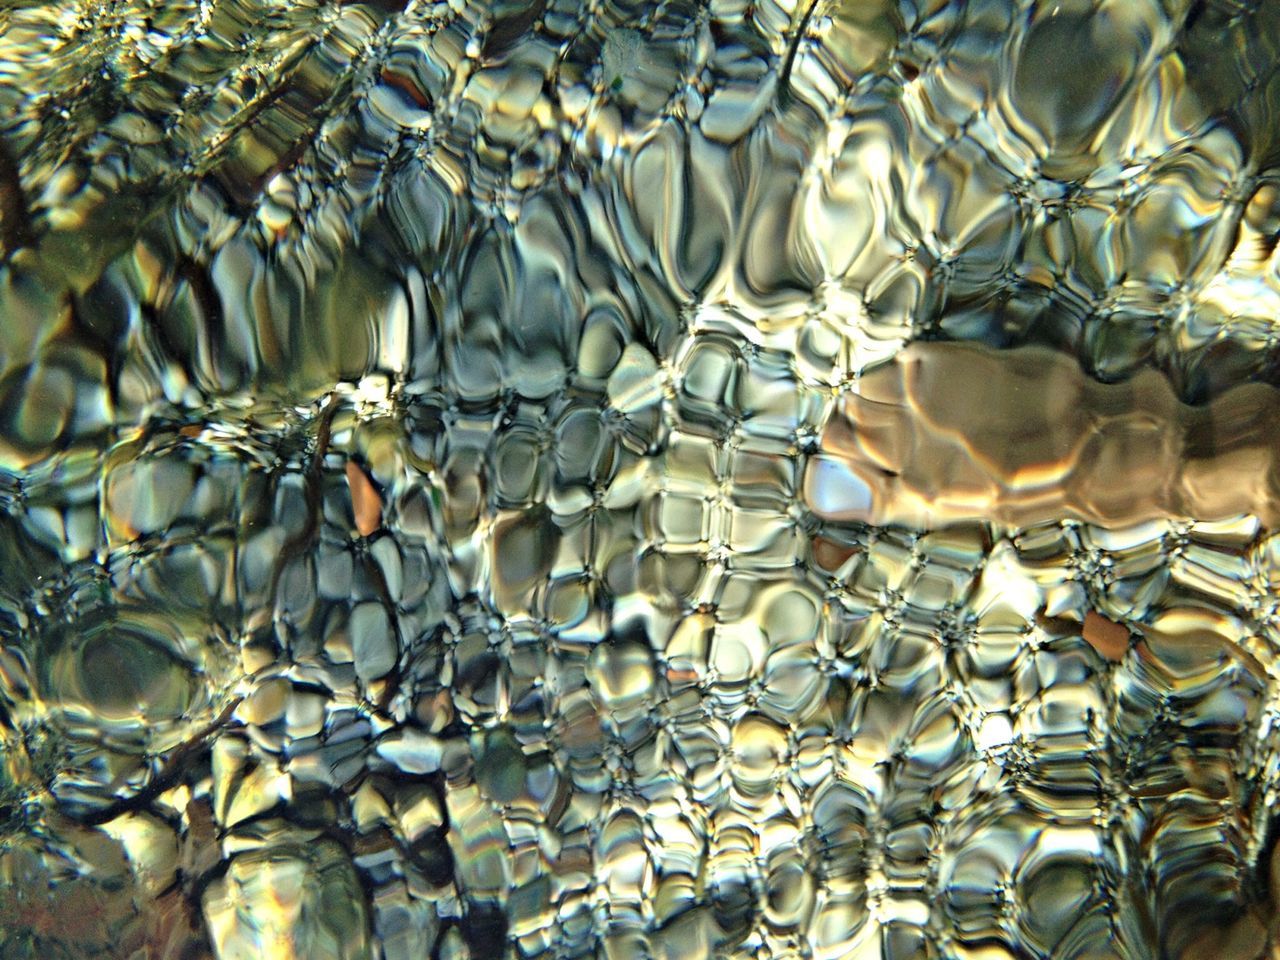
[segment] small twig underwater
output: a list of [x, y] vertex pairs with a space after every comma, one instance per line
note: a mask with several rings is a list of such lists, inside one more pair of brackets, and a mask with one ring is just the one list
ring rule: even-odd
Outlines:
[[807, 33], [813, 15], [821, 0], [811, 0], [802, 17], [789, 43], [787, 55], [780, 75], [778, 87], [778, 98], [784, 108], [790, 104], [791, 100], [790, 79], [794, 64], [800, 45]]

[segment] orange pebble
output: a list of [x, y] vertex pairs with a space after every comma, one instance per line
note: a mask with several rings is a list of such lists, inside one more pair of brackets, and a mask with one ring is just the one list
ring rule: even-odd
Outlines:
[[1113, 662], [1119, 662], [1124, 656], [1128, 649], [1130, 638], [1130, 632], [1125, 626], [1114, 622], [1092, 611], [1088, 611], [1085, 616], [1083, 631], [1083, 637], [1095, 650], [1105, 658]]
[[379, 529], [382, 524], [382, 502], [379, 494], [371, 479], [354, 461], [347, 461], [345, 470], [351, 496], [353, 512], [357, 528], [361, 535], [367, 537]]

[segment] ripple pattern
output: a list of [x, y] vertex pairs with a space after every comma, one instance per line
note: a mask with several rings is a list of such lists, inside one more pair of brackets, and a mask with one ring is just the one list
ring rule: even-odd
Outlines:
[[[1274, 525], [1274, 388], [1280, 385], [1280, 4], [1231, 0], [300, 0], [15, 0], [0, 8], [0, 956], [178, 960], [844, 958], [1264, 958], [1277, 950], [1280, 895], [1280, 538]], [[1097, 487], [1146, 498], [1146, 511], [1081, 507], [1069, 474], [1097, 467], [1081, 456], [1038, 498], [1018, 431], [1063, 429], [1088, 452], [1097, 410], [1059, 410], [1064, 383], [1134, 429]], [[913, 358], [934, 350], [983, 358], [920, 396], [886, 383]], [[1175, 501], [1146, 495], [1158, 434], [1174, 431], [1168, 466], [1192, 492]], [[957, 467], [919, 471], [884, 452], [928, 445], [941, 422]], [[999, 390], [1028, 355], [1064, 376], [1026, 376], [1027, 402]], [[990, 419], [933, 405], [949, 394], [997, 397]]]

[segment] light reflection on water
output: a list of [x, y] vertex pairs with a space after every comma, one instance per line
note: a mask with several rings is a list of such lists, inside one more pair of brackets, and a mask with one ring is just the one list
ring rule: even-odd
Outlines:
[[814, 957], [1263, 957], [1273, 939], [1277, 584], [1275, 441], [1280, 5], [1188, 0], [447, 3], [67, 2], [0, 9], [0, 956], [162, 958]]

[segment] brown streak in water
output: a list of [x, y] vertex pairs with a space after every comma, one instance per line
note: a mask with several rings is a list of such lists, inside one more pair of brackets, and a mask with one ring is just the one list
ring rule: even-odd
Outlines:
[[89, 812], [76, 818], [81, 824], [100, 825], [131, 811], [145, 809], [157, 796], [177, 783], [189, 772], [189, 764], [192, 758], [203, 749], [213, 736], [229, 724], [243, 697], [236, 696], [226, 704], [218, 716], [192, 736], [174, 748], [164, 759], [162, 768], [147, 784], [130, 797], [122, 798], [101, 809]]
[[1222, 520], [1249, 514], [1271, 527], [1280, 519], [1276, 474], [1280, 453], [1280, 391], [1265, 383], [1241, 383], [1198, 407], [1180, 402], [1165, 375], [1147, 368], [1123, 383], [1103, 384], [1085, 373], [1073, 358], [1040, 346], [1001, 351], [972, 344], [917, 342], [894, 360], [864, 375], [841, 401], [823, 431], [819, 454], [806, 465], [804, 500], [820, 519], [934, 528], [978, 520], [1020, 527], [1070, 518], [1114, 529], [1160, 519]]

